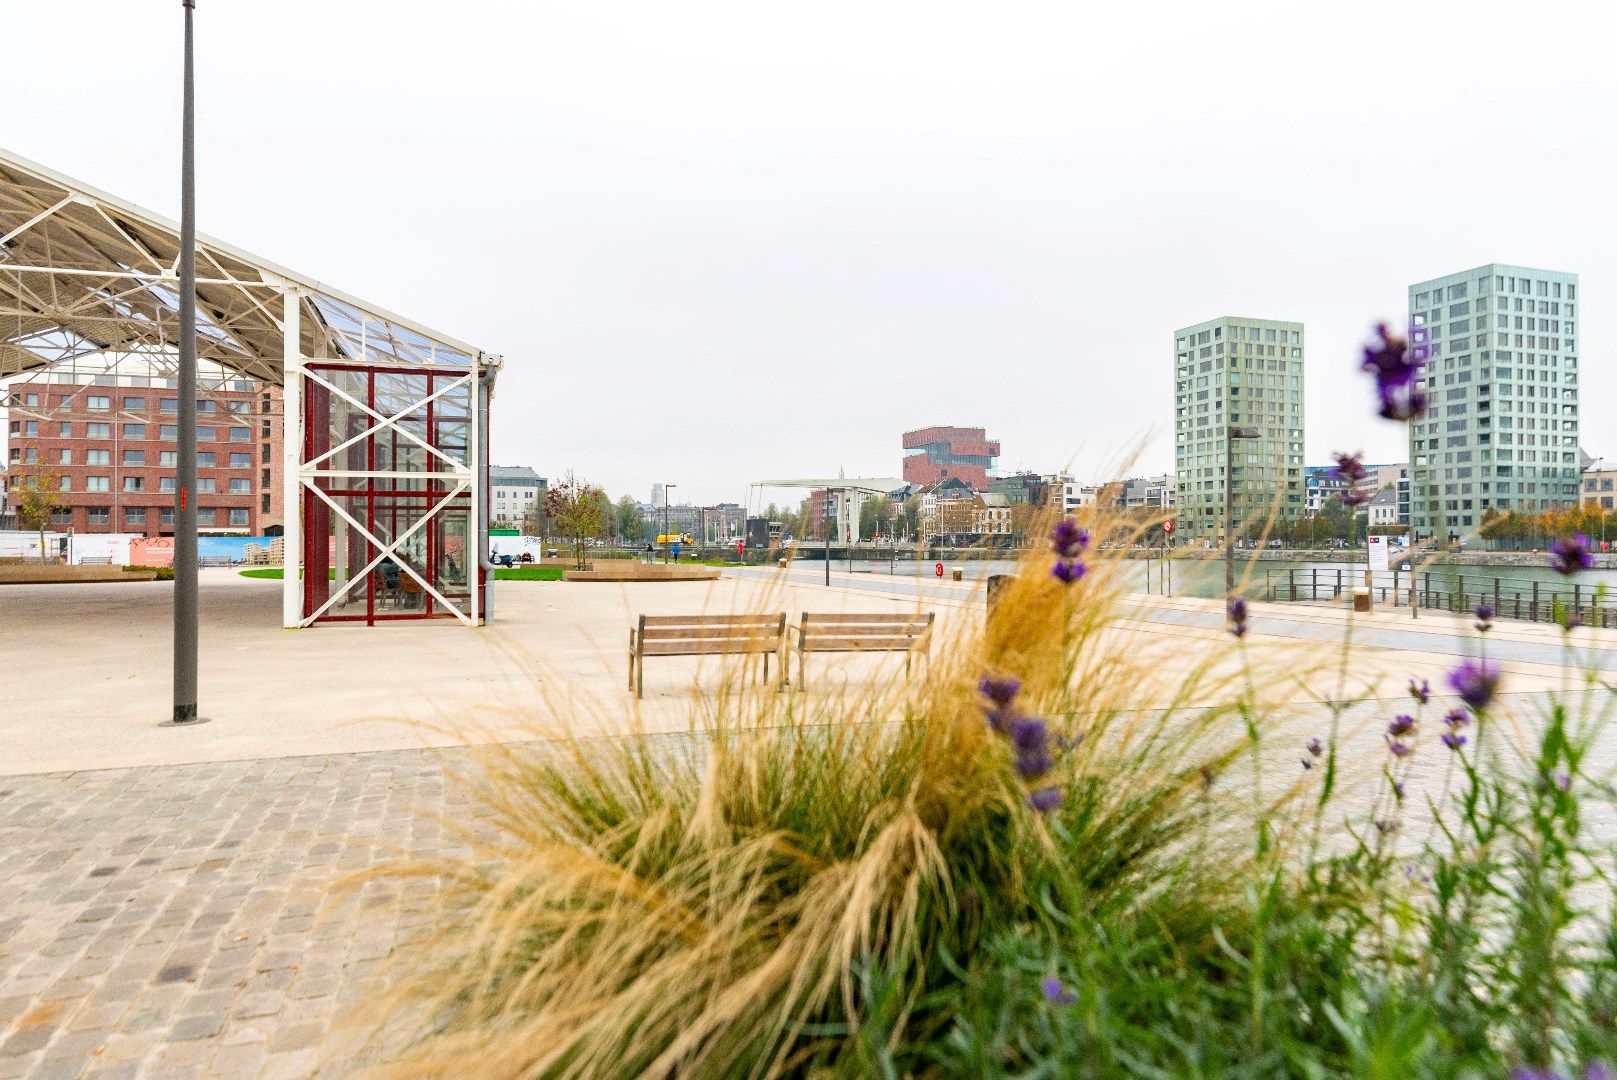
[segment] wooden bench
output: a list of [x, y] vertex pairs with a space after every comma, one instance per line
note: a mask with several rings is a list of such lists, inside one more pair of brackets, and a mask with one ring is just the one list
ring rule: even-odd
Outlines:
[[785, 638], [785, 614], [759, 615], [640, 616], [637, 627], [631, 628], [629, 644], [629, 688], [639, 697], [643, 697], [643, 664], [646, 656], [758, 655], [763, 657], [763, 679], [768, 680], [770, 656], [778, 656], [784, 686], [785, 658], [779, 655]]
[[795, 632], [799, 669], [799, 690], [806, 684], [805, 662], [806, 654], [816, 652], [904, 652], [906, 676], [910, 673], [912, 658], [920, 649], [930, 665], [930, 635], [935, 613], [883, 614], [815, 614], [804, 612], [800, 624], [791, 628]]

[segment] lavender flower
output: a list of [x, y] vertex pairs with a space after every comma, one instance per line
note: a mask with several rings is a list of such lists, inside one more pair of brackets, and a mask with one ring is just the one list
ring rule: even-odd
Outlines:
[[1051, 571], [1052, 576], [1069, 585], [1083, 577], [1087, 570], [1080, 557], [1088, 549], [1091, 539], [1089, 532], [1079, 526], [1073, 517], [1063, 517], [1054, 527], [1050, 534], [1051, 547], [1056, 559]]
[[1584, 1080], [1617, 1080], [1610, 1068], [1602, 1061], [1598, 1059], [1587, 1063]]
[[1409, 685], [1409, 691], [1412, 698], [1422, 705], [1429, 703], [1430, 697], [1430, 686], [1428, 681], [1424, 680], [1418, 681], [1411, 679]]
[[1497, 664], [1486, 660], [1473, 660], [1467, 659], [1449, 673], [1448, 680], [1450, 686], [1473, 712], [1481, 713], [1486, 710], [1496, 694], [1501, 680], [1501, 671]]
[[1428, 404], [1426, 392], [1418, 384], [1425, 361], [1418, 351], [1412, 354], [1407, 341], [1391, 335], [1386, 324], [1376, 326], [1377, 340], [1364, 348], [1362, 369], [1374, 374], [1381, 405], [1379, 413], [1384, 418], [1394, 420], [1412, 420], [1424, 415]]
[[1049, 786], [1030, 792], [1027, 797], [1029, 806], [1039, 813], [1048, 813], [1058, 808], [1062, 800], [1062, 790], [1055, 786]]
[[1492, 628], [1492, 621], [1496, 613], [1494, 607], [1490, 604], [1484, 602], [1478, 604], [1474, 610], [1475, 620], [1474, 624], [1477, 630], [1485, 633]]
[[1570, 790], [1571, 782], [1570, 775], [1564, 771], [1558, 770], [1554, 770], [1548, 774], [1549, 782], [1558, 790], [1564, 793]]
[[1041, 981], [1041, 990], [1046, 1001], [1054, 1005], [1066, 1006], [1076, 1003], [1077, 995], [1064, 986], [1060, 979], [1053, 974]]
[[1396, 821], [1389, 819], [1377, 819], [1374, 823], [1375, 827], [1384, 835], [1393, 833], [1397, 830], [1398, 826]]
[[1344, 482], [1346, 486], [1342, 496], [1343, 505], [1350, 508], [1368, 501], [1369, 497], [1362, 488], [1363, 481], [1369, 476], [1363, 464], [1362, 453], [1353, 454], [1339, 453], [1335, 455], [1337, 464], [1333, 472], [1335, 478]]
[[1243, 637], [1247, 632], [1248, 605], [1245, 599], [1239, 596], [1230, 596], [1227, 601], [1227, 613], [1230, 632], [1237, 638]]
[[1551, 568], [1565, 576], [1570, 576], [1582, 571], [1591, 569], [1594, 565], [1594, 558], [1589, 539], [1585, 534], [1579, 533], [1569, 537], [1558, 538], [1551, 542], [1548, 549], [1551, 556]]
[[1451, 750], [1457, 751], [1464, 746], [1467, 740], [1466, 736], [1456, 731], [1452, 730], [1441, 734], [1440, 741]]
[[1316, 737], [1311, 739], [1305, 744], [1305, 748], [1310, 755], [1316, 758], [1321, 756], [1324, 751], [1324, 746], [1320, 739]]
[[1053, 764], [1050, 752], [1050, 736], [1047, 723], [1039, 717], [1019, 717], [1009, 724], [1009, 734], [1016, 751], [1015, 762], [1018, 772], [1024, 779], [1035, 780], [1047, 773]]
[[1388, 747], [1389, 752], [1396, 758], [1403, 758], [1412, 752], [1412, 747], [1408, 744], [1398, 740], [1389, 740]]
[[1387, 731], [1389, 736], [1396, 738], [1405, 735], [1414, 729], [1416, 723], [1413, 717], [1407, 714], [1399, 714], [1388, 725]]
[[1455, 708], [1446, 713], [1443, 719], [1443, 723], [1452, 730], [1457, 730], [1468, 726], [1471, 721], [1471, 715], [1462, 708]]
[[1072, 560], [1057, 559], [1051, 568], [1051, 575], [1059, 580], [1064, 584], [1070, 585], [1083, 577], [1087, 571], [1086, 565], [1080, 561]]
[[1403, 798], [1405, 793], [1405, 786], [1403, 782], [1399, 780], [1393, 780], [1390, 785], [1394, 795], [1400, 802]]
[[1539, 1069], [1527, 1066], [1518, 1066], [1511, 1071], [1511, 1080], [1567, 1080], [1562, 1074], [1554, 1070], [1548, 1069]]
[[1019, 680], [1012, 676], [997, 678], [990, 676], [983, 676], [980, 680], [978, 686], [979, 693], [996, 707], [1004, 708], [1010, 705], [1020, 691], [1021, 685]]

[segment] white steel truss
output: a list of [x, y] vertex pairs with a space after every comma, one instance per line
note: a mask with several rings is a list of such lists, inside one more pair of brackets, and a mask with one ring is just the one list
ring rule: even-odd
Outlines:
[[[317, 484], [322, 478], [385, 479], [384, 473], [364, 474], [328, 467], [344, 446], [303, 461], [305, 392], [310, 380], [371, 417], [370, 429], [349, 443], [387, 431], [421, 448], [434, 466], [409, 477], [441, 485], [446, 498], [411, 529], [418, 530], [458, 496], [472, 493], [466, 558], [469, 578], [486, 548], [481, 415], [501, 360], [488, 353], [221, 242], [197, 237], [197, 337], [200, 366], [283, 388], [283, 625], [308, 626], [302, 604], [303, 492], [331, 502]], [[171, 221], [0, 149], [0, 381], [57, 365], [94, 365], [136, 358], [150, 361], [160, 373], [173, 368], [178, 340], [179, 228]], [[396, 401], [374, 410], [306, 368], [310, 364], [448, 374], [420, 401]], [[469, 388], [464, 459], [417, 437], [406, 422], [419, 408]], [[404, 570], [462, 623], [480, 622], [481, 591], [473, 585], [466, 608], [452, 604], [399, 560]], [[397, 551], [401, 537], [384, 544], [366, 530], [366, 539], [381, 551], [377, 561]], [[349, 514], [333, 506], [348, 527], [357, 527]], [[331, 602], [354, 587], [351, 579]]]

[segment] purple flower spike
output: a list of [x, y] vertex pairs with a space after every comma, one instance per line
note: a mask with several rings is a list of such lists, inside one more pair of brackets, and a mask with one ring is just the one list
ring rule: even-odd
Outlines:
[[1471, 715], [1463, 709], [1457, 708], [1446, 713], [1443, 719], [1443, 723], [1452, 730], [1458, 730], [1469, 725], [1471, 721]]
[[1571, 779], [1568, 773], [1560, 770], [1554, 770], [1549, 775], [1550, 783], [1558, 790], [1564, 793], [1570, 790], [1571, 783]]
[[1050, 813], [1060, 806], [1062, 799], [1062, 790], [1054, 785], [1030, 792], [1027, 797], [1030, 807], [1040, 813]]
[[1386, 419], [1406, 421], [1424, 416], [1428, 404], [1426, 392], [1419, 385], [1420, 374], [1425, 362], [1419, 351], [1411, 352], [1408, 341], [1392, 336], [1384, 322], [1376, 327], [1377, 340], [1363, 349], [1363, 370], [1374, 374], [1380, 403], [1380, 415]]
[[1486, 632], [1492, 628], [1492, 622], [1496, 614], [1494, 607], [1490, 604], [1482, 602], [1474, 609], [1475, 621], [1474, 625], [1479, 632]]
[[1548, 550], [1551, 556], [1551, 568], [1563, 575], [1568, 576], [1593, 568], [1595, 562], [1589, 539], [1585, 534], [1578, 533], [1570, 537], [1558, 538], [1550, 543]]
[[1059, 559], [1076, 560], [1088, 549], [1091, 538], [1089, 532], [1078, 525], [1077, 521], [1071, 517], [1064, 517], [1053, 527], [1050, 536], [1052, 550]]
[[1248, 607], [1245, 599], [1239, 596], [1230, 596], [1227, 601], [1227, 614], [1230, 632], [1237, 638], [1243, 637], [1247, 632]]
[[1311, 739], [1305, 744], [1305, 748], [1310, 755], [1317, 758], [1323, 754], [1324, 746], [1320, 739], [1316, 737]]
[[1335, 455], [1337, 464], [1332, 474], [1335, 478], [1345, 483], [1346, 487], [1342, 495], [1344, 505], [1351, 508], [1368, 501], [1369, 497], [1362, 488], [1363, 481], [1369, 476], [1363, 464], [1362, 452], [1353, 454], [1339, 453]]
[[1617, 1076], [1612, 1071], [1603, 1061], [1597, 1059], [1588, 1063], [1585, 1072], [1585, 1080], [1617, 1080]]
[[1389, 724], [1387, 730], [1389, 735], [1395, 738], [1403, 736], [1413, 730], [1415, 726], [1415, 721], [1413, 717], [1407, 714], [1399, 714]]
[[1511, 1080], [1567, 1080], [1564, 1076], [1555, 1070], [1547, 1069], [1540, 1069], [1527, 1066], [1518, 1066], [1511, 1071]]
[[1051, 975], [1041, 981], [1041, 990], [1046, 1001], [1053, 1005], [1067, 1006], [1075, 1003], [1077, 999], [1076, 994], [1064, 986], [1057, 976]]
[[1422, 705], [1428, 704], [1430, 698], [1430, 686], [1427, 680], [1418, 681], [1411, 679], [1409, 685], [1409, 691], [1412, 698]]
[[1065, 584], [1070, 585], [1082, 578], [1087, 571], [1086, 565], [1079, 560], [1057, 559], [1051, 570], [1051, 575]]
[[978, 688], [981, 695], [995, 706], [1002, 708], [1008, 707], [1020, 691], [1021, 685], [1017, 678], [1010, 676], [999, 678], [984, 675], [979, 682]]
[[1440, 738], [1444, 745], [1452, 750], [1457, 751], [1464, 746], [1467, 740], [1466, 736], [1456, 731], [1447, 731]]
[[1412, 747], [1408, 744], [1398, 740], [1390, 740], [1388, 744], [1389, 751], [1395, 758], [1403, 758], [1412, 752]]
[[1484, 712], [1496, 695], [1501, 679], [1501, 671], [1497, 664], [1484, 660], [1473, 660], [1467, 659], [1449, 673], [1448, 679], [1450, 686], [1472, 711], [1478, 713]]

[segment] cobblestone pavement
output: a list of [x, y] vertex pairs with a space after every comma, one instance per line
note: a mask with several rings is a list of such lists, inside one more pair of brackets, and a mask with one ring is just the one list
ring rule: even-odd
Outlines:
[[458, 852], [458, 839], [446, 824], [468, 812], [467, 796], [446, 774], [465, 752], [416, 750], [0, 778], [0, 1079], [221, 1077], [274, 1079], [348, 1074], [358, 1065], [352, 1039], [335, 1024], [348, 1007], [378, 986], [390, 951], [429, 918], [437, 896], [433, 882], [368, 882], [352, 890], [332, 890], [333, 881], [401, 854], [428, 856]]

